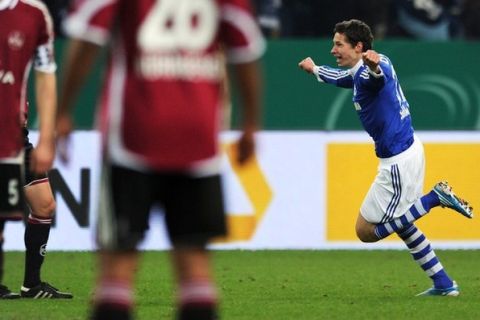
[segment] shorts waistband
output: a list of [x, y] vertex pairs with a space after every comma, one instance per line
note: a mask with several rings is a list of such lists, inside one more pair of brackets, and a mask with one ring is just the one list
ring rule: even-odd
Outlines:
[[23, 164], [24, 158], [24, 153], [23, 149], [17, 154], [19, 155], [11, 157], [5, 158], [0, 158], [0, 163], [11, 164]]
[[402, 152], [394, 156], [387, 158], [381, 158], [379, 159], [381, 164], [389, 165], [397, 162], [408, 157], [412, 154], [416, 152], [421, 148], [422, 148], [422, 144], [418, 137], [414, 134], [414, 140], [412, 144], [409, 148]]

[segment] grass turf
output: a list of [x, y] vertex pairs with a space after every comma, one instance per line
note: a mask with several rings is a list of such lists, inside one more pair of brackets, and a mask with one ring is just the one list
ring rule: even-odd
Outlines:
[[[213, 253], [215, 264], [215, 274], [222, 297], [221, 318], [228, 320], [262, 320], [357, 319], [480, 319], [480, 250], [453, 251], [437, 251], [438, 255], [446, 269], [460, 285], [461, 295], [456, 298], [443, 298], [435, 297], [421, 298], [413, 296], [431, 286], [430, 281], [405, 251], [217, 251]], [[62, 290], [74, 292], [74, 300], [0, 300], [0, 319], [16, 320], [31, 319], [86, 319], [94, 278], [95, 263], [93, 253], [65, 252], [49, 252], [42, 272], [42, 278]], [[143, 257], [136, 287], [137, 307], [137, 319], [173, 319], [173, 300], [171, 271], [167, 252], [146, 252]], [[23, 275], [23, 252], [6, 252], [5, 282], [10, 288], [19, 288]]]

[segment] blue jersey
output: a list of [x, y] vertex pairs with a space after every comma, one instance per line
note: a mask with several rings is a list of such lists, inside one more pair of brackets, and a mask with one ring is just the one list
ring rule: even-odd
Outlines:
[[399, 154], [408, 148], [413, 142], [414, 131], [412, 127], [408, 103], [404, 96], [391, 61], [386, 56], [382, 55], [379, 67], [382, 73], [378, 74], [371, 72], [367, 66], [363, 64], [363, 60], [359, 61], [356, 66], [348, 70], [343, 70], [326, 66], [315, 67], [314, 73], [319, 81], [328, 83], [345, 88], [353, 88], [353, 102], [358, 115], [364, 128], [373, 139], [375, 143], [375, 151], [378, 158], [387, 158]]

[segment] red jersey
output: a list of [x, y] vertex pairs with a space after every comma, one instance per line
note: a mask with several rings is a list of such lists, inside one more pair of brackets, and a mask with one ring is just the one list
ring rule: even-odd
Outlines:
[[24, 125], [27, 106], [26, 99], [26, 88], [32, 62], [36, 70], [44, 72], [55, 72], [56, 67], [53, 54], [53, 24], [47, 9], [43, 3], [37, 0], [2, 0], [0, 4], [0, 136], [0, 158], [6, 158], [16, 156], [23, 146], [23, 138], [21, 129]]
[[79, 3], [67, 20], [65, 28], [70, 36], [101, 45], [111, 38], [108, 73], [101, 101], [100, 123], [105, 134], [106, 153], [114, 163], [139, 169], [211, 171], [218, 161], [218, 137], [224, 68], [225, 57], [229, 63], [244, 63], [258, 59], [264, 51], [265, 44], [247, 0], [86, 0]]

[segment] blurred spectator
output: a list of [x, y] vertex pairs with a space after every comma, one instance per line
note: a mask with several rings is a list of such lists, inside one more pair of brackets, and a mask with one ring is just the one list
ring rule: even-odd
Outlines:
[[280, 36], [281, 26], [280, 11], [282, 4], [282, 0], [254, 0], [253, 3], [256, 9], [257, 16], [258, 22], [264, 35], [267, 37], [276, 37]]
[[42, 0], [47, 6], [52, 17], [54, 23], [54, 27], [56, 38], [61, 37], [65, 37], [62, 29], [62, 22], [67, 15], [69, 6], [72, 0]]
[[426, 40], [449, 40], [459, 36], [460, 32], [460, 25], [458, 19], [460, 5], [458, 0], [393, 0], [392, 5], [392, 23], [389, 28], [389, 36], [403, 36]]
[[463, 0], [463, 3], [461, 15], [461, 20], [463, 24], [463, 29], [465, 39], [473, 39], [480, 40], [480, 0]]
[[[480, 0], [320, 0], [251, 0], [257, 12], [257, 19], [265, 36], [270, 38], [283, 37], [331, 37], [332, 27], [336, 22], [353, 18], [362, 20], [371, 26], [375, 39], [381, 39], [386, 36], [395, 37], [405, 37], [429, 40], [448, 40], [462, 36], [468, 39], [480, 39]], [[67, 14], [69, 6], [72, 0], [41, 0], [47, 5], [54, 21], [56, 37], [64, 37], [61, 22]]]
[[320, 1], [314, 0], [283, 0], [281, 9], [282, 25], [281, 35], [284, 37], [331, 37], [333, 27], [337, 22], [354, 18], [359, 19], [370, 25], [376, 39], [381, 38], [385, 35], [388, 15], [388, 5], [390, 0], [324, 0]]

